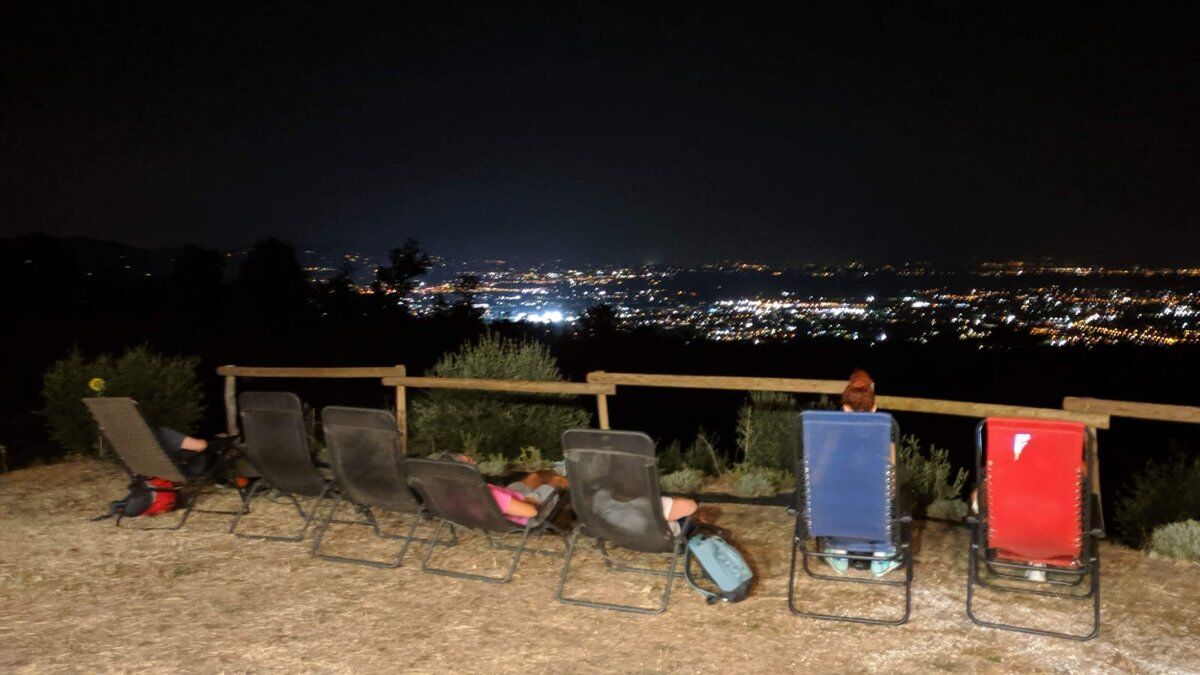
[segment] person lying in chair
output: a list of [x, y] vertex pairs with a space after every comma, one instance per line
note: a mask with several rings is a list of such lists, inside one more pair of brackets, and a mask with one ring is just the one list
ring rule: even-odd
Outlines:
[[[569, 479], [555, 470], [542, 470], [529, 473], [507, 486], [489, 485], [492, 495], [500, 509], [508, 519], [518, 524], [525, 525], [529, 519], [538, 515], [538, 506], [556, 492], [569, 489]], [[663, 513], [673, 531], [677, 531], [684, 519], [694, 514], [699, 506], [691, 499], [682, 498], [662, 497]], [[475, 464], [475, 459], [465, 453], [448, 455], [454, 460]]]
[[193, 478], [203, 475], [214, 467], [233, 447], [234, 438], [223, 435], [218, 435], [208, 440], [187, 435], [169, 427], [151, 428], [163, 448], [179, 466], [185, 476]]
[[[841, 395], [840, 403], [844, 412], [861, 412], [872, 413], [877, 412], [875, 397], [875, 383], [868, 373], [861, 369], [856, 369], [851, 375], [846, 386]], [[887, 561], [871, 562], [870, 569], [875, 576], [881, 576], [899, 567], [901, 563], [897, 560]], [[850, 562], [848, 558], [825, 558], [825, 561], [839, 573], [843, 573], [849, 568]], [[895, 551], [883, 551], [865, 552], [881, 558], [891, 557]], [[827, 548], [824, 552], [845, 554], [852, 551], [843, 548]], [[896, 445], [892, 443], [890, 449], [891, 462], [894, 468], [896, 462]]]

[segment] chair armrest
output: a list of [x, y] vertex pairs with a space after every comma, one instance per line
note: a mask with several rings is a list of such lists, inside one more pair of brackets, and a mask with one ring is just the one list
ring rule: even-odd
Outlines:
[[1106, 532], [1101, 528], [1094, 528], [1087, 533], [1094, 538], [1101, 539], [1106, 538]]

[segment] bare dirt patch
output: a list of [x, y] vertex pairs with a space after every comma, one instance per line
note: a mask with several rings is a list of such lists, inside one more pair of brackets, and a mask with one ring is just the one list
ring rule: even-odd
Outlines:
[[[423, 574], [418, 567], [425, 546], [415, 545], [401, 569], [383, 571], [310, 559], [307, 545], [240, 540], [227, 534], [228, 517], [198, 514], [178, 532], [138, 532], [87, 521], [124, 490], [124, 478], [116, 467], [92, 461], [75, 461], [0, 475], [0, 671], [350, 671], [701, 672], [790, 671], [1108, 671], [1187, 672], [1200, 670], [1200, 565], [1148, 558], [1136, 551], [1106, 544], [1103, 549], [1103, 625], [1097, 641], [1078, 643], [977, 628], [964, 615], [967, 530], [928, 523], [919, 528], [912, 620], [903, 627], [872, 627], [795, 618], [785, 608], [791, 519], [778, 507], [719, 505], [718, 523], [732, 531], [759, 575], [752, 597], [740, 604], [709, 606], [682, 584], [677, 585], [667, 614], [638, 616], [560, 605], [552, 600], [561, 562], [548, 556], [525, 556], [512, 583], [500, 586]], [[653, 604], [662, 582], [607, 573], [593, 556], [572, 572], [571, 594]], [[804, 581], [797, 589], [806, 603], [886, 613], [899, 609], [899, 597]], [[1084, 620], [1083, 602], [1068, 613], [1049, 604], [988, 595], [980, 610], [1009, 621]], [[436, 565], [495, 572], [505, 560], [468, 535], [458, 547], [437, 551]], [[334, 552], [356, 548], [383, 557], [395, 552], [395, 543], [370, 539], [361, 531], [341, 529], [329, 543]], [[246, 527], [286, 529], [296, 523], [285, 505], [262, 502]], [[229, 490], [208, 503], [213, 508], [235, 506], [236, 494]], [[545, 548], [561, 548], [561, 540], [546, 539]]]

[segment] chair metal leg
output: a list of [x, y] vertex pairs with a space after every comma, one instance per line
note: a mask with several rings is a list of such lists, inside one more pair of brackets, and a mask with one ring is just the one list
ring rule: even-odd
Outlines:
[[528, 526], [522, 531], [520, 542], [514, 549], [512, 559], [504, 575], [498, 577], [494, 576], [467, 573], [441, 568], [434, 567], [429, 564], [433, 554], [440, 540], [443, 529], [449, 525], [453, 536], [454, 524], [441, 519], [432, 541], [428, 547], [422, 561], [422, 571], [439, 575], [485, 582], [485, 583], [502, 584], [510, 581], [518, 565], [520, 557], [525, 550], [525, 544], [532, 529]]
[[[808, 551], [804, 537], [798, 533], [793, 541], [788, 583], [788, 608], [794, 615], [825, 620], [842, 621], [875, 625], [902, 625], [908, 621], [911, 613], [911, 590], [913, 574], [913, 563], [911, 547], [906, 535], [900, 544], [900, 549], [891, 559], [898, 557], [903, 561], [905, 576], [904, 581], [896, 581], [851, 577], [841, 577], [814, 573], [809, 566], [809, 558], [840, 557], [877, 561], [882, 559], [871, 556], [862, 556], [847, 554], [830, 554]], [[811, 612], [797, 608], [795, 600], [796, 572], [798, 554], [802, 559], [802, 567], [807, 575], [816, 579], [871, 585], [904, 587], [904, 612], [898, 619], [880, 619], [857, 616]]]
[[315, 499], [307, 512], [302, 508], [294, 495], [288, 495], [300, 516], [304, 519], [302, 526], [295, 534], [282, 536], [278, 535], [254, 534], [241, 533], [236, 530], [243, 516], [249, 512], [249, 503], [262, 487], [261, 480], [245, 497], [242, 510], [238, 513], [231, 524], [229, 532], [240, 538], [272, 541], [295, 542], [302, 541], [315, 517], [321, 504], [331, 490], [331, 484], [327, 484]]
[[[359, 521], [338, 521], [334, 519], [335, 514], [345, 500], [345, 496], [339, 493], [333, 505], [327, 512], [321, 524], [315, 532], [311, 549], [311, 556], [328, 561], [362, 565], [377, 568], [388, 569], [400, 567], [410, 546], [413, 541], [425, 542], [429, 540], [415, 538], [415, 532], [424, 519], [424, 513], [413, 514], [412, 523], [406, 535], [390, 535], [381, 532], [377, 520], [368, 508], [364, 510], [365, 520]], [[321, 553], [320, 548], [329, 527], [332, 522], [337, 522], [360, 525], [369, 525], [378, 537], [391, 540], [400, 540], [404, 542], [396, 557], [389, 561]]]
[[661, 576], [667, 577], [660, 604], [654, 607], [648, 607], [591, 601], [580, 598], [569, 598], [565, 596], [565, 587], [568, 579], [570, 565], [578, 544], [579, 531], [575, 531], [567, 542], [566, 554], [555, 598], [558, 602], [565, 604], [632, 613], [649, 614], [660, 614], [666, 611], [675, 577], [680, 576], [676, 571], [677, 562], [683, 545], [677, 545], [672, 552], [669, 568], [665, 571], [627, 566], [618, 566], [611, 564], [601, 541], [598, 547], [610, 571]]
[[[990, 586], [980, 583], [978, 572], [980, 561], [980, 546], [977, 536], [972, 539], [969, 551], [966, 608], [968, 618], [975, 624], [980, 626], [1029, 634], [1081, 641], [1088, 641], [1098, 636], [1100, 628], [1100, 588], [1099, 584], [1100, 564], [1098, 548], [1082, 570], [1091, 575], [1090, 586], [1086, 595], [1053, 593], [1048, 591]], [[974, 610], [975, 590], [976, 586], [1046, 596], [1082, 599], [1092, 598], [1092, 626], [1087, 634], [1078, 634], [1046, 630], [979, 619]]]

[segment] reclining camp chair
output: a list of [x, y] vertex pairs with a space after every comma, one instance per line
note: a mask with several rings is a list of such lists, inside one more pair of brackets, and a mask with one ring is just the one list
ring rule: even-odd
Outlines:
[[[679, 559], [685, 552], [687, 537], [672, 532], [663, 513], [658, 470], [653, 441], [643, 433], [600, 430], [571, 430], [564, 433], [563, 440], [572, 504], [578, 519], [569, 540], [556, 598], [560, 603], [635, 613], [658, 614], [667, 609], [674, 580], [684, 574], [676, 571]], [[571, 562], [578, 547], [580, 537], [593, 539], [608, 571], [664, 576], [666, 580], [660, 605], [653, 607], [607, 603], [564, 596]], [[610, 558], [606, 546], [609, 542], [638, 552], [670, 555], [670, 563], [666, 571], [619, 564]]]
[[[337, 492], [335, 500], [315, 534], [312, 549], [313, 556], [330, 561], [352, 563], [384, 568], [399, 568], [412, 541], [428, 541], [414, 538], [418, 525], [426, 518], [423, 509], [408, 485], [395, 415], [385, 410], [330, 406], [322, 410], [323, 429]], [[321, 553], [321, 545], [337, 511], [347, 501], [356, 508], [362, 519], [354, 521], [338, 521], [370, 526], [379, 538], [404, 541], [394, 561], [383, 561]], [[383, 533], [372, 509], [409, 514], [412, 522], [406, 535], [394, 535]]]
[[[898, 625], [907, 622], [910, 614], [913, 565], [910, 547], [909, 516], [900, 514], [895, 487], [895, 470], [891, 460], [891, 447], [899, 436], [898, 427], [889, 414], [831, 411], [805, 411], [798, 417], [802, 430], [797, 456], [797, 490], [803, 492], [799, 499], [789, 579], [788, 606], [794, 614], [813, 618], [885, 625]], [[853, 615], [811, 612], [799, 609], [795, 602], [795, 582], [797, 555], [802, 558], [804, 572], [814, 579], [904, 588], [904, 611], [898, 619], [882, 619]], [[869, 578], [853, 574], [842, 576], [813, 572], [809, 558], [839, 558], [862, 561], [899, 563], [903, 566], [904, 579]], [[824, 539], [823, 551], [809, 550], [810, 539]], [[844, 550], [848, 553], [830, 553], [830, 549]]]
[[[177, 522], [169, 526], [139, 527], [135, 529], [172, 530], [181, 528], [193, 511], [230, 515], [236, 515], [238, 511], [207, 510], [194, 508], [199, 498], [214, 486], [213, 475], [221, 464], [215, 464], [202, 476], [188, 478], [161, 443], [143, 416], [137, 403], [132, 398], [118, 397], [89, 397], [82, 400], [99, 427], [103, 437], [114, 449], [132, 480], [142, 482], [152, 478], [160, 478], [178, 484], [170, 488], [147, 486], [153, 491], [172, 490], [184, 499], [182, 513]], [[115, 523], [118, 528], [125, 516], [118, 511]]]
[[[242, 508], [231, 524], [229, 531], [239, 537], [277, 541], [302, 541], [320, 506], [335, 485], [317, 469], [312, 460], [301, 402], [295, 394], [288, 392], [244, 392], [238, 397], [243, 436], [242, 454], [261, 476], [244, 496]], [[304, 523], [296, 533], [288, 535], [248, 534], [236, 531], [253, 498], [265, 490], [276, 490], [289, 500]], [[309, 510], [303, 508], [298, 497], [312, 498]]]
[[[551, 522], [561, 502], [556, 496], [540, 505], [539, 514], [524, 525], [518, 525], [504, 516], [477, 466], [463, 462], [435, 459], [408, 459], [405, 464], [409, 484], [420, 498], [427, 513], [438, 520], [438, 526], [422, 561], [422, 572], [499, 584], [510, 581], [525, 550], [561, 558], [562, 553], [526, 547], [529, 534], [562, 533]], [[436, 548], [442, 541], [442, 533], [448, 527], [451, 539], [442, 545], [457, 544], [456, 528], [482, 533], [491, 548], [513, 551], [513, 556], [506, 572], [501, 577], [468, 573], [430, 566], [430, 561]], [[492, 535], [521, 534], [517, 545], [496, 541]]]
[[[990, 418], [978, 424], [976, 461], [979, 515], [968, 519], [974, 530], [969, 552], [967, 614], [978, 625], [1033, 634], [1088, 641], [1098, 635], [1100, 618], [1099, 551], [1095, 541], [1105, 535], [1095, 515], [1087, 479], [1094, 472], [1095, 438], [1094, 431], [1077, 422], [1019, 419]], [[1088, 633], [1077, 634], [981, 620], [975, 614], [973, 606], [976, 585], [998, 590], [1069, 599], [1092, 599], [1092, 627]], [[1027, 580], [1028, 571], [1044, 574], [1045, 582]], [[1086, 590], [1079, 590], [1085, 577], [1091, 577]], [[980, 562], [985, 571], [981, 577]]]

